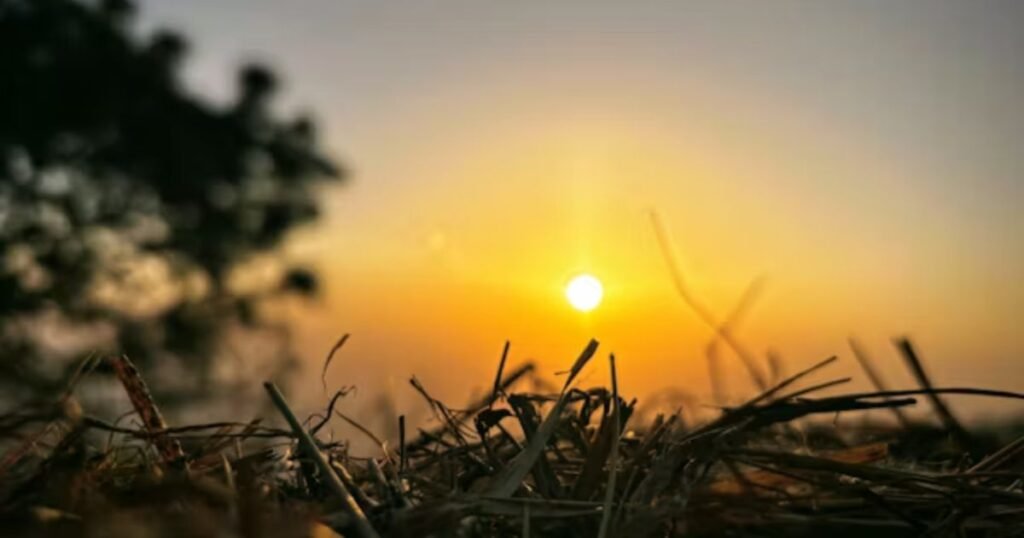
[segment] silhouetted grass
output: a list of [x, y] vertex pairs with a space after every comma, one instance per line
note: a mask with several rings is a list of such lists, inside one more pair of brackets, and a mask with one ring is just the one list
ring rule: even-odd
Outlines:
[[[922, 374], [920, 388], [816, 397], [817, 392], [836, 383], [810, 381], [833, 361], [829, 359], [771, 385], [761, 393], [701, 424], [686, 424], [679, 412], [665, 411], [648, 424], [630, 423], [637, 402], [619, 397], [612, 356], [610, 389], [577, 389], [573, 381], [597, 357], [598, 343], [592, 340], [572, 365], [559, 392], [548, 394], [515, 392], [516, 382], [532, 374], [530, 365], [506, 371], [507, 345], [491, 393], [463, 409], [452, 409], [412, 381], [434, 413], [437, 426], [410, 434], [400, 419], [398, 447], [360, 426], [381, 447], [374, 458], [352, 457], [346, 443], [317, 437], [343, 393], [336, 394], [319, 420], [297, 418], [276, 386], [266, 384], [273, 403], [287, 427], [270, 426], [260, 420], [173, 426], [165, 424], [140, 375], [124, 357], [111, 360], [139, 418], [139, 426], [121, 426], [95, 418], [76, 404], [74, 387], [97, 363], [84, 363], [52, 408], [19, 409], [0, 418], [4, 450], [0, 459], [0, 516], [4, 536], [329, 536], [336, 532], [345, 536], [820, 536], [1014, 536], [1024, 534], [1024, 475], [1020, 474], [1024, 438], [1004, 444], [996, 435], [968, 431], [941, 402], [942, 396], [955, 394], [1022, 399], [1023, 394], [958, 387], [932, 387], [916, 354], [908, 366]], [[905, 414], [892, 423], [806, 420], [874, 409], [905, 409], [924, 397], [936, 410], [941, 428], [914, 421]]]

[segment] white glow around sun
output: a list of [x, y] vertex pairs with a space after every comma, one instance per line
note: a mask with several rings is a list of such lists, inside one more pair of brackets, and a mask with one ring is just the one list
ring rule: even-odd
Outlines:
[[576, 309], [582, 312], [589, 312], [598, 306], [601, 302], [603, 295], [603, 287], [600, 281], [594, 276], [587, 274], [582, 274], [573, 278], [568, 284], [565, 291], [569, 303]]

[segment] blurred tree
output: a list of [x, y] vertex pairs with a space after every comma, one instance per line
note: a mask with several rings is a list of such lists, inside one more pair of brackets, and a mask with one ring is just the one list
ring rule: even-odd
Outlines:
[[176, 387], [203, 388], [218, 357], [224, 355], [223, 336], [228, 331], [273, 328], [259, 308], [264, 301], [290, 293], [315, 294], [316, 275], [302, 268], [284, 268], [275, 281], [245, 287], [236, 285], [238, 268], [261, 256], [272, 255], [288, 230], [317, 216], [314, 187], [321, 180], [339, 177], [337, 169], [318, 152], [313, 124], [307, 119], [281, 120], [270, 107], [276, 84], [274, 74], [260, 67], [243, 67], [238, 78], [238, 93], [232, 104], [217, 107], [187, 92], [178, 73], [187, 45], [180, 35], [160, 31], [146, 40], [130, 32], [134, 6], [125, 0], [86, 3], [70, 0], [0, 0], [0, 386], [8, 396], [54, 390], [71, 360], [91, 351], [126, 353], [142, 366], [170, 365], [187, 375]]

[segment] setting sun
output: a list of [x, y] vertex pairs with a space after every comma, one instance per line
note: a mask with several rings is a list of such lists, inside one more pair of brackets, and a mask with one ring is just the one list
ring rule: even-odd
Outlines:
[[566, 296], [570, 304], [576, 309], [582, 312], [589, 312], [599, 305], [603, 296], [603, 287], [600, 281], [594, 276], [587, 274], [582, 274], [573, 278], [566, 287]]

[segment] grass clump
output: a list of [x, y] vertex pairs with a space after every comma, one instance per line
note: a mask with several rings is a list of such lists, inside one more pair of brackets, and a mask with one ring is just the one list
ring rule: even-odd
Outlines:
[[[530, 364], [506, 372], [507, 345], [491, 393], [462, 410], [449, 407], [412, 379], [437, 419], [435, 426], [407, 432], [404, 417], [398, 420], [398, 442], [390, 445], [363, 428], [381, 446], [375, 457], [353, 457], [346, 443], [318, 437], [342, 393], [335, 395], [324, 414], [301, 421], [275, 385], [265, 385], [277, 415], [249, 421], [168, 426], [141, 377], [125, 357], [109, 361], [132, 402], [139, 426], [126, 427], [91, 416], [76, 404], [74, 387], [99, 361], [86, 362], [54, 405], [23, 408], [0, 416], [0, 524], [9, 536], [360, 536], [566, 536], [570, 537], [721, 536], [1016, 536], [1024, 534], [1024, 484], [1020, 464], [1024, 438], [1009, 442], [963, 428], [942, 400], [948, 394], [1024, 399], [1023, 394], [961, 387], [933, 387], [909, 341], [899, 345], [920, 386], [916, 388], [819, 396], [845, 380], [812, 382], [832, 358], [788, 378], [765, 381], [763, 392], [703, 423], [688, 423], [680, 412], [665, 411], [646, 423], [631, 422], [637, 403], [618, 394], [614, 357], [610, 355], [611, 387], [583, 390], [574, 385], [579, 372], [598, 357], [598, 342], [591, 341], [571, 366], [560, 389], [550, 393], [516, 392], [517, 382], [534, 374]], [[899, 420], [884, 423], [813, 420], [875, 409], [891, 410]], [[934, 408], [940, 427], [913, 421], [903, 410], [925, 400]]]

